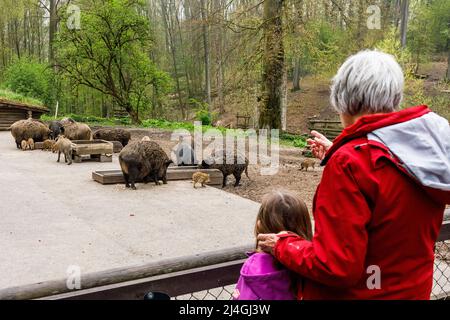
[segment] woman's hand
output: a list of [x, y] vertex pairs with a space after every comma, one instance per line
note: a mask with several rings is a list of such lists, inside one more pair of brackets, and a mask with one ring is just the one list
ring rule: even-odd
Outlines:
[[308, 139], [307, 142], [311, 147], [312, 154], [317, 158], [321, 160], [323, 160], [324, 159], [327, 152], [331, 147], [333, 143], [320, 133], [316, 131], [312, 131], [311, 134], [314, 138], [315, 139]]
[[260, 234], [257, 236], [258, 246], [259, 249], [267, 253], [272, 254], [277, 242], [279, 239], [279, 235], [288, 233], [284, 231], [277, 234]]

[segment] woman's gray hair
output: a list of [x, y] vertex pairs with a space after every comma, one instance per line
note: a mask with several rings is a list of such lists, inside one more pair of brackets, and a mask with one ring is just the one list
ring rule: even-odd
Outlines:
[[387, 113], [395, 111], [398, 107], [403, 97], [404, 81], [404, 77], [402, 69], [393, 56], [379, 51], [366, 50], [349, 57], [340, 68], [337, 73], [332, 82], [331, 93], [331, 103], [338, 113], [356, 115], [366, 113], [370, 114], [377, 113]]

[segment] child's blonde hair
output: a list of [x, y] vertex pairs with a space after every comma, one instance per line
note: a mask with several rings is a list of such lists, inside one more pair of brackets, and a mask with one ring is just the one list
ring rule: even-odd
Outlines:
[[311, 219], [306, 204], [292, 192], [286, 191], [275, 191], [268, 194], [263, 197], [261, 206], [257, 217], [257, 221], [255, 227], [255, 235], [263, 233], [277, 233], [285, 231], [293, 232], [307, 240], [312, 240], [312, 232]]

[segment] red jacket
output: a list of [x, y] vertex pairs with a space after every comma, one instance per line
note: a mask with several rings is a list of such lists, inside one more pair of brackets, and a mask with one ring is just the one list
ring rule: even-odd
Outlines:
[[[450, 200], [449, 181], [442, 190], [425, 187], [414, 176], [420, 177], [420, 172], [409, 170], [403, 159], [399, 159], [384, 143], [367, 138], [369, 134], [381, 128], [387, 128], [423, 117], [431, 112], [426, 106], [420, 106], [394, 113], [365, 116], [349, 127], [335, 140], [324, 161], [325, 167], [322, 180], [316, 191], [313, 207], [315, 223], [315, 233], [312, 241], [307, 241], [295, 235], [282, 235], [274, 250], [275, 257], [289, 269], [293, 270], [305, 279], [303, 291], [298, 297], [305, 299], [429, 299], [432, 287], [434, 256], [434, 245], [441, 227], [445, 205]], [[369, 289], [367, 283], [374, 284], [372, 276], [376, 273], [380, 275], [380, 287]], [[443, 121], [439, 120], [445, 135], [449, 132]], [[450, 157], [447, 146], [447, 154], [440, 155], [443, 162]], [[450, 135], [440, 138], [449, 140]], [[421, 130], [414, 128], [414, 134]]]

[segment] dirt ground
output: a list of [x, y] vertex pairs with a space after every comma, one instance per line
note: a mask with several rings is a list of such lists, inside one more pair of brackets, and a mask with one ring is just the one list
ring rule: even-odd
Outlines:
[[[260, 171], [261, 165], [249, 165], [249, 174], [251, 181], [244, 176], [239, 187], [234, 188], [234, 177], [228, 177], [228, 184], [224, 189], [225, 191], [259, 202], [264, 195], [270, 191], [280, 189], [289, 190], [299, 195], [311, 209], [314, 194], [323, 172], [323, 168], [319, 166], [319, 161], [317, 160], [315, 169], [309, 168], [308, 171], [300, 171], [301, 162], [305, 159], [301, 154], [301, 149], [280, 146], [280, 167], [278, 173], [272, 176], [263, 176]], [[160, 144], [169, 155], [171, 150], [177, 143], [170, 140], [170, 132], [156, 129], [132, 129], [132, 139], [141, 139], [146, 135], [156, 142]]]

